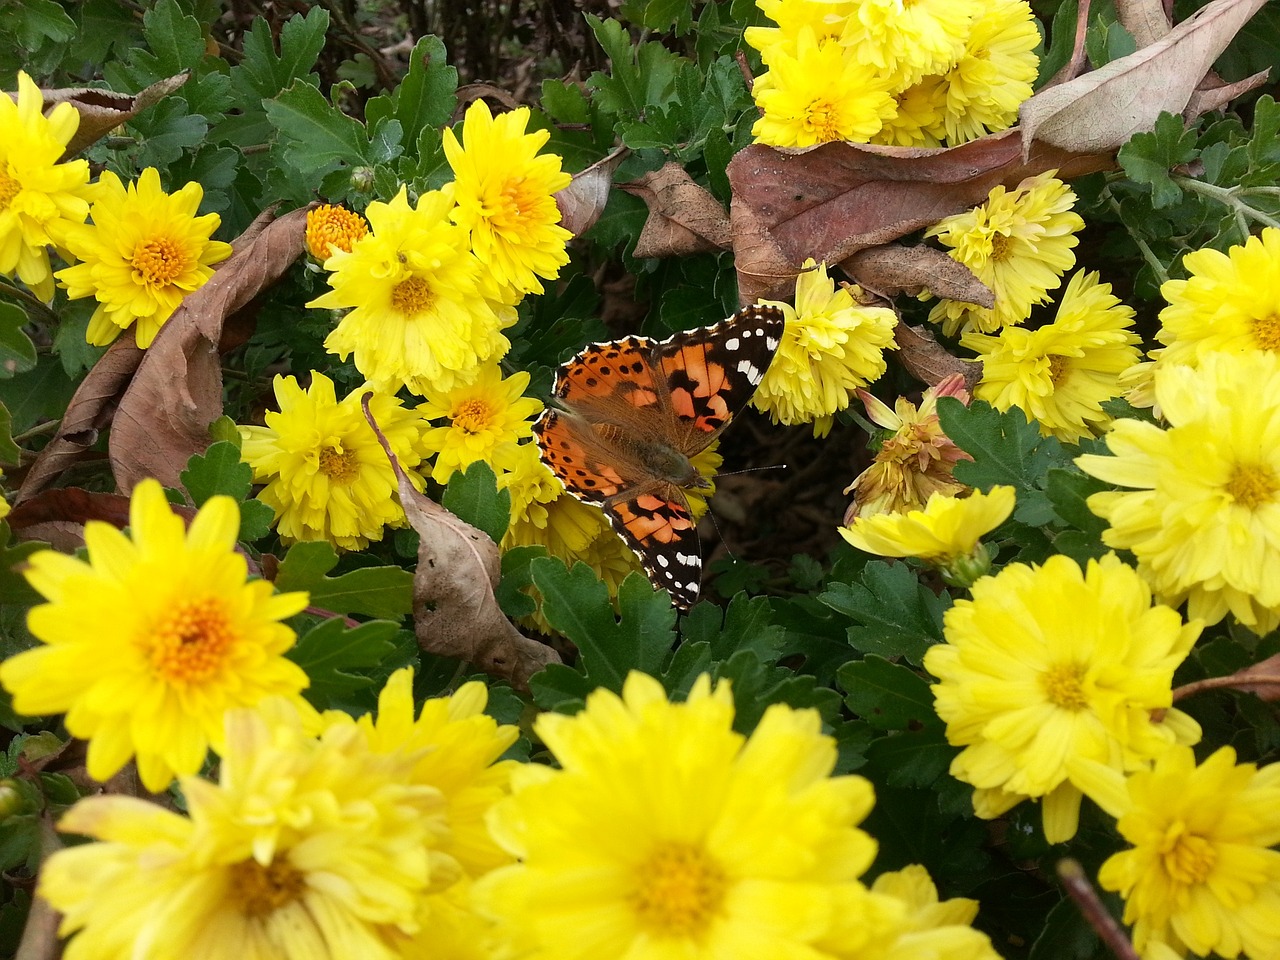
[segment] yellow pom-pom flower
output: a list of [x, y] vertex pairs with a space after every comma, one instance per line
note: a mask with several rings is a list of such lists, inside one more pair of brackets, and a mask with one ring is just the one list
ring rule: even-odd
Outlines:
[[[310, 386], [304, 390], [293, 376], [276, 376], [273, 387], [279, 411], [265, 414], [265, 426], [238, 426], [242, 441], [241, 459], [253, 469], [255, 482], [267, 484], [257, 497], [273, 508], [283, 542], [325, 540], [346, 550], [358, 550], [382, 538], [385, 526], [405, 526], [406, 520], [397, 495], [398, 484], [391, 465], [363, 413], [361, 398], [368, 388], [358, 388], [338, 402], [331, 379], [313, 370]], [[413, 470], [427, 455], [424, 434], [428, 425], [418, 412], [405, 409], [397, 398], [375, 391], [370, 400], [370, 411], [408, 477], [420, 488], [421, 480]]]
[[99, 302], [85, 334], [89, 343], [101, 346], [109, 343], [133, 325], [138, 346], [146, 349], [184, 298], [204, 285], [213, 275], [213, 265], [225, 260], [232, 252], [231, 244], [209, 239], [221, 224], [218, 214], [195, 216], [204, 194], [201, 184], [192, 181], [173, 194], [164, 193], [156, 168], [145, 168], [137, 182], [126, 186], [110, 171], [104, 172], [95, 186], [91, 211], [92, 223], [72, 226], [64, 232], [66, 248], [82, 262], [56, 273], [72, 300], [92, 296]]
[[496, 302], [500, 292], [484, 265], [471, 253], [465, 231], [448, 220], [454, 204], [451, 188], [427, 193], [411, 208], [404, 187], [391, 202], [374, 201], [365, 212], [372, 231], [354, 244], [350, 253], [335, 251], [326, 263], [331, 290], [310, 302], [309, 307], [351, 308], [325, 340], [325, 348], [344, 360], [351, 355], [358, 370], [382, 392], [395, 393], [402, 385], [418, 395], [428, 388], [446, 390], [475, 379], [483, 362], [499, 359], [510, 346], [500, 331], [515, 321], [515, 310]]
[[443, 149], [455, 176], [453, 221], [468, 231], [473, 252], [497, 283], [514, 293], [513, 301], [530, 292], [545, 292], [539, 278], [555, 279], [569, 259], [565, 246], [572, 234], [560, 225], [561, 215], [553, 195], [571, 182], [571, 176], [561, 170], [561, 158], [555, 154], [537, 155], [550, 136], [549, 129], [525, 133], [531, 112], [525, 106], [493, 118], [485, 101], [475, 100], [466, 112], [461, 146], [450, 128], [443, 131]]
[[970, 926], [978, 912], [979, 902], [965, 898], [956, 898], [940, 901], [935, 883], [922, 865], [912, 864], [900, 870], [881, 873], [872, 885], [871, 892], [899, 900], [906, 908], [905, 916], [893, 934], [859, 951], [857, 960], [1000, 960], [988, 937]]
[[1004, 130], [1016, 122], [1018, 107], [1031, 96], [1040, 61], [1034, 51], [1041, 41], [1032, 10], [1027, 0], [993, 0], [983, 4], [971, 27], [962, 53], [955, 66], [946, 72], [944, 125], [948, 145], [954, 146], [993, 132]]
[[767, 66], [774, 51], [785, 51], [794, 55], [797, 38], [804, 28], [810, 29], [819, 43], [839, 38], [843, 32], [847, 18], [857, 4], [851, 0], [757, 0], [757, 6], [765, 15], [776, 23], [777, 27], [761, 26], [747, 26], [742, 37], [748, 45], [761, 52], [762, 58]]
[[335, 251], [350, 253], [354, 243], [368, 234], [368, 224], [362, 216], [341, 206], [323, 204], [309, 211], [306, 220], [305, 240], [308, 251], [317, 260], [324, 262]]
[[1068, 186], [1048, 172], [1023, 181], [1012, 192], [999, 185], [991, 190], [987, 201], [970, 211], [947, 218], [928, 230], [925, 236], [938, 237], [954, 259], [968, 267], [996, 296], [992, 310], [959, 301], [941, 300], [930, 313], [930, 320], [941, 324], [947, 336], [967, 328], [987, 333], [1025, 321], [1034, 305], [1048, 301], [1048, 292], [1060, 286], [1062, 275], [1075, 265], [1076, 233], [1084, 227], [1083, 219], [1071, 211], [1076, 198]]
[[895, 95], [897, 111], [893, 118], [886, 121], [880, 132], [872, 138], [872, 143], [910, 147], [940, 147], [946, 134], [944, 115], [946, 104], [946, 90], [942, 77], [928, 76]]
[[[181, 780], [187, 815], [128, 796], [83, 798], [60, 821], [59, 828], [97, 841], [55, 852], [42, 867], [39, 893], [63, 913], [60, 934], [71, 937], [66, 960], [158, 960], [168, 957], [244, 960], [249, 957], [288, 960], [399, 960], [400, 946], [419, 929], [422, 899], [432, 879], [432, 846], [446, 825], [440, 792], [412, 780], [415, 754], [376, 752], [353, 724], [334, 726], [315, 737], [315, 715], [278, 701], [265, 703], [263, 711], [237, 710], [229, 714], [218, 784], [192, 776]], [[466, 956], [437, 950], [431, 955], [453, 960]]]
[[543, 408], [541, 401], [521, 396], [530, 381], [529, 373], [519, 372], [504, 379], [497, 363], [484, 366], [473, 383], [456, 387], [450, 391], [424, 390], [425, 402], [417, 406], [418, 414], [430, 420], [448, 419], [448, 424], [430, 428], [424, 436], [424, 444], [429, 456], [435, 454], [432, 479], [444, 485], [455, 472], [483, 459], [497, 473], [511, 469], [517, 443], [532, 436], [532, 420]]
[[1256, 352], [1245, 354], [1213, 353], [1203, 357], [1199, 369], [1173, 365], [1156, 373], [1155, 396], [1169, 424], [1167, 428], [1132, 419], [1116, 420], [1105, 439], [1113, 456], [1085, 455], [1075, 461], [1084, 471], [1107, 482], [1134, 489], [1096, 493], [1088, 499], [1089, 508], [1110, 523], [1102, 538], [1108, 546], [1133, 551], [1140, 570], [1164, 603], [1176, 606], [1188, 601], [1188, 616], [1214, 625], [1229, 613], [1260, 636], [1280, 626], [1280, 579], [1273, 574], [1280, 566], [1280, 436], [1272, 426], [1280, 412], [1280, 355]]
[[130, 504], [131, 539], [109, 524], [91, 520], [85, 527], [88, 562], [49, 550], [32, 554], [25, 574], [30, 584], [48, 600], [29, 611], [29, 629], [42, 644], [0, 663], [0, 681], [13, 695], [14, 710], [29, 715], [65, 713], [65, 725], [72, 735], [88, 740], [87, 770], [96, 780], [107, 780], [134, 756], [142, 782], [151, 791], [163, 791], [175, 775], [199, 771], [210, 747], [223, 754], [223, 715], [232, 708], [253, 705], [272, 695], [296, 696], [309, 682], [305, 673], [282, 655], [294, 644], [295, 632], [279, 621], [300, 612], [308, 602], [306, 593], [274, 594], [270, 582], [247, 580], [246, 560], [235, 549], [240, 517], [235, 501], [222, 495], [209, 498], [187, 530], [182, 518], [172, 512], [159, 483], [148, 478], [136, 486]]
[[1098, 432], [1112, 420], [1101, 404], [1121, 394], [1120, 376], [1139, 361], [1139, 336], [1132, 331], [1134, 312], [1111, 294], [1111, 284], [1099, 284], [1097, 272], [1074, 274], [1063, 295], [1055, 321], [1033, 330], [1006, 326], [997, 336], [971, 332], [962, 336], [960, 344], [975, 351], [983, 361], [983, 375], [973, 394], [1004, 412], [1015, 406], [1024, 412], [1029, 421], [1038, 423], [1041, 434], [1071, 443]]
[[79, 125], [79, 115], [71, 103], [58, 103], [46, 118], [43, 112], [43, 94], [27, 74], [19, 70], [17, 103], [0, 92], [0, 276], [16, 277], [46, 303], [53, 299], [55, 287], [48, 249], [49, 245], [63, 246], [62, 232], [69, 226], [83, 223], [89, 212], [88, 194], [89, 164], [85, 159], [59, 162]]
[[841, 42], [853, 53], [858, 62], [874, 66], [880, 75], [893, 78], [896, 88], [901, 89], [917, 82], [926, 75], [944, 73], [954, 65], [961, 54], [973, 20], [982, 9], [977, 0], [861, 0], [847, 20]]
[[[1073, 778], [1072, 761], [1089, 758], [1122, 772], [1141, 768], [1176, 742], [1195, 743], [1200, 731], [1194, 720], [1172, 707], [1172, 677], [1202, 630], [1198, 622], [1184, 625], [1176, 611], [1152, 602], [1151, 591], [1136, 572], [1110, 554], [1083, 570], [1070, 558], [1055, 554], [1042, 566], [1012, 564], [972, 585], [972, 599], [959, 599], [944, 615], [945, 642], [927, 650], [923, 666], [940, 681], [932, 687], [938, 716], [947, 724], [948, 742], [965, 748], [951, 764], [952, 776], [975, 787], [974, 806], [979, 817], [994, 818], [1028, 797], [1043, 800], [1044, 835], [1052, 844], [1069, 840], [1077, 830], [1081, 788]], [[1152, 721], [1152, 711], [1164, 711], [1161, 723]]]
[[1186, 955], [1259, 958], [1275, 956], [1280, 939], [1280, 831], [1280, 763], [1260, 768], [1251, 763], [1237, 764], [1234, 749], [1223, 746], [1198, 765], [1190, 747], [1174, 747], [1155, 761], [1154, 768], [1124, 776], [1117, 770], [1083, 760], [1072, 773], [1088, 795], [1117, 821], [1117, 830], [1131, 847], [1111, 856], [1098, 871], [1102, 888], [1119, 893], [1125, 900], [1124, 921], [1132, 925], [1134, 946], [1143, 958], [1172, 958]]
[[781, 302], [763, 301], [784, 311], [786, 323], [780, 345], [752, 400], [754, 408], [769, 414], [774, 422], [790, 425], [813, 422], [815, 437], [828, 434], [834, 414], [846, 408], [855, 392], [883, 374], [887, 366], [883, 351], [896, 348], [893, 338], [897, 315], [887, 308], [861, 306], [854, 297], [862, 295], [858, 287], [836, 289], [825, 267], [809, 259], [796, 281], [795, 307]]
[[514, 771], [512, 797], [497, 804], [489, 821], [494, 837], [521, 862], [494, 871], [477, 883], [478, 903], [493, 914], [526, 960], [584, 960], [602, 957], [677, 956], [692, 960], [749, 955], [826, 957], [849, 956], [902, 918], [901, 902], [872, 894], [857, 880], [875, 858], [875, 842], [856, 826], [873, 806], [871, 785], [859, 776], [830, 776], [836, 760], [836, 742], [822, 733], [818, 712], [771, 705], [749, 739], [732, 731], [733, 702], [725, 682], [713, 689], [705, 674], [695, 682], [686, 703], [670, 703], [658, 681], [634, 672], [624, 682], [622, 697], [601, 687], [588, 696], [585, 709], [572, 717], [547, 713], [535, 720], [535, 731], [553, 753], [559, 768], [528, 764]]

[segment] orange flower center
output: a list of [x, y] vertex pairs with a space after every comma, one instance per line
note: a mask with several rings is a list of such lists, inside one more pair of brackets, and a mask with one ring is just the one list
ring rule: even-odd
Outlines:
[[453, 425], [460, 428], [468, 434], [474, 434], [482, 432], [490, 427], [493, 419], [492, 411], [484, 401], [476, 399], [464, 401], [457, 407], [452, 416]]
[[991, 250], [990, 259], [999, 262], [1006, 260], [1012, 254], [1012, 244], [1009, 237], [1002, 233], [996, 232], [991, 237]]
[[1184, 823], [1178, 821], [1169, 827], [1160, 846], [1160, 851], [1164, 867], [1170, 878], [1179, 883], [1186, 885], [1200, 884], [1206, 881], [1216, 863], [1217, 853], [1212, 843], [1202, 837], [1190, 833]]
[[1280, 351], [1280, 317], [1275, 314], [1270, 314], [1264, 317], [1254, 318], [1251, 322], [1251, 330], [1254, 340], [1260, 349], [1273, 352]]
[[267, 916], [284, 906], [299, 899], [305, 887], [303, 875], [286, 860], [274, 860], [266, 867], [251, 859], [230, 866], [229, 874], [228, 895], [238, 901], [241, 911], [247, 916], [257, 918]]
[[640, 869], [640, 883], [632, 898], [632, 903], [640, 922], [656, 934], [674, 937], [695, 935], [702, 931], [720, 910], [726, 893], [727, 879], [721, 867], [700, 848], [682, 843], [669, 843], [658, 847]]
[[144, 285], [164, 287], [171, 284], [187, 270], [188, 260], [180, 245], [165, 237], [155, 237], [136, 247], [132, 259], [134, 281]]
[[397, 284], [392, 292], [392, 307], [407, 318], [411, 318], [428, 309], [435, 299], [430, 284], [420, 277], [412, 276]]
[[19, 181], [10, 174], [8, 163], [0, 165], [0, 210], [7, 209], [11, 202], [21, 191], [22, 187]]
[[168, 683], [196, 683], [206, 680], [221, 669], [239, 634], [229, 622], [226, 608], [222, 598], [208, 597], [203, 599], [179, 601], [168, 610], [165, 616], [155, 623], [143, 641], [153, 670]]
[[1075, 663], [1060, 663], [1053, 665], [1040, 676], [1040, 684], [1046, 696], [1053, 704], [1062, 709], [1073, 712], [1085, 709], [1088, 704], [1082, 684], [1085, 671], [1083, 666]]
[[1253, 510], [1274, 500], [1275, 495], [1280, 486], [1274, 473], [1269, 467], [1263, 465], [1235, 464], [1225, 489], [1235, 502], [1248, 509]]
[[359, 470], [358, 455], [354, 449], [342, 450], [335, 446], [322, 448], [319, 455], [319, 469], [335, 483], [344, 485], [350, 483], [357, 477]]
[[323, 205], [308, 213], [305, 237], [308, 250], [313, 256], [322, 261], [328, 258], [335, 250], [350, 252], [354, 244], [368, 233], [368, 226], [363, 217], [342, 207]]
[[808, 105], [806, 112], [806, 120], [808, 125], [814, 132], [818, 142], [828, 142], [840, 139], [838, 127], [838, 118], [836, 105], [828, 100], [816, 99]]
[[1070, 371], [1069, 358], [1061, 355], [1055, 355], [1050, 357], [1049, 375], [1054, 388], [1061, 387], [1066, 376]]

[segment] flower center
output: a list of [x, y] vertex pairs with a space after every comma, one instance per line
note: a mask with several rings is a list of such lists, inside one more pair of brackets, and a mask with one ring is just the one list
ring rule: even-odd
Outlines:
[[434, 296], [430, 285], [426, 280], [416, 276], [412, 276], [397, 284], [392, 291], [392, 306], [406, 317], [411, 318], [428, 309], [434, 301]]
[[335, 483], [344, 485], [353, 481], [359, 473], [358, 455], [354, 449], [341, 450], [336, 446], [328, 446], [321, 450], [319, 456], [319, 469]]
[[1006, 260], [1011, 255], [1012, 249], [1012, 245], [1009, 237], [1002, 233], [996, 232], [991, 235], [991, 250], [990, 259], [998, 262]]
[[155, 237], [136, 247], [133, 254], [132, 263], [135, 281], [148, 286], [169, 286], [187, 269], [187, 259], [181, 247], [166, 237]]
[[1040, 684], [1048, 699], [1059, 708], [1070, 711], [1078, 711], [1084, 709], [1088, 704], [1083, 690], [1082, 683], [1085, 671], [1083, 665], [1072, 663], [1057, 663], [1040, 675]]
[[22, 187], [20, 182], [10, 174], [8, 163], [0, 165], [0, 210], [7, 209], [11, 202], [21, 191]]
[[1251, 331], [1256, 344], [1260, 349], [1274, 352], [1280, 350], [1280, 317], [1275, 314], [1270, 314], [1264, 317], [1253, 319], [1251, 323]]
[[1165, 869], [1170, 878], [1184, 885], [1199, 884], [1205, 882], [1216, 863], [1217, 853], [1213, 845], [1204, 838], [1190, 833], [1184, 823], [1179, 822], [1170, 826], [1160, 846], [1160, 851]]
[[240, 909], [246, 915], [254, 918], [267, 916], [299, 898], [305, 886], [303, 875], [286, 860], [274, 860], [266, 867], [251, 859], [230, 866], [229, 895], [239, 902]]
[[1275, 494], [1280, 487], [1274, 472], [1268, 467], [1261, 465], [1235, 464], [1225, 490], [1240, 505], [1251, 510], [1273, 501]]
[[206, 680], [221, 668], [238, 635], [228, 621], [225, 605], [220, 598], [208, 597], [203, 599], [181, 601], [173, 605], [162, 619], [154, 624], [143, 642], [152, 667], [159, 676], [169, 683], [191, 683]]
[[839, 139], [836, 109], [835, 105], [831, 101], [816, 99], [808, 105], [806, 112], [806, 119], [808, 124], [814, 131], [819, 142], [829, 142]]
[[1069, 362], [1069, 358], [1061, 355], [1050, 356], [1049, 375], [1052, 383], [1055, 388], [1061, 387], [1066, 375], [1070, 372]]
[[472, 399], [462, 402], [452, 416], [453, 425], [459, 427], [468, 434], [476, 434], [490, 428], [493, 419], [492, 412], [487, 404], [481, 400]]
[[640, 870], [641, 882], [631, 901], [641, 922], [656, 934], [675, 937], [696, 935], [704, 929], [723, 904], [727, 880], [723, 871], [701, 848], [679, 843], [671, 843], [658, 847]]

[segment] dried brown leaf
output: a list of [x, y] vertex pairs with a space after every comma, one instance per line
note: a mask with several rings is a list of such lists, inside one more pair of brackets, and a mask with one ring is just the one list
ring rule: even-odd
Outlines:
[[1166, 11], [1164, 0], [1116, 0], [1115, 6], [1117, 17], [1122, 25], [1133, 37], [1138, 48], [1149, 46], [1167, 35], [1172, 26]]
[[561, 214], [561, 225], [576, 236], [580, 236], [593, 226], [605, 209], [612, 184], [613, 172], [630, 151], [624, 147], [619, 147], [607, 156], [574, 175], [570, 184], [553, 195]]
[[1222, 109], [1233, 100], [1263, 85], [1270, 75], [1270, 70], [1264, 70], [1233, 83], [1203, 84], [1192, 94], [1183, 113], [1184, 119], [1191, 120], [1205, 113]]
[[67, 147], [66, 155], [73, 155], [100, 139], [116, 127], [132, 118], [181, 87], [190, 76], [189, 71], [158, 81], [136, 94], [128, 95], [104, 89], [83, 87], [42, 90], [46, 111], [55, 103], [70, 102], [80, 116], [80, 124]]
[[1175, 702], [1202, 691], [1221, 689], [1231, 689], [1253, 694], [1265, 701], [1272, 702], [1280, 701], [1280, 654], [1276, 654], [1260, 662], [1226, 676], [1211, 677], [1189, 683], [1175, 689], [1172, 696]]
[[981, 364], [965, 361], [949, 353], [933, 336], [928, 330], [899, 322], [895, 330], [895, 340], [899, 349], [895, 355], [909, 374], [930, 386], [938, 384], [949, 375], [959, 374], [965, 378], [966, 388], [971, 392], [982, 375]]
[[209, 446], [208, 428], [222, 413], [222, 375], [218, 348], [226, 320], [275, 282], [303, 252], [307, 207], [273, 220], [273, 211], [262, 213], [234, 244], [235, 250], [205, 285], [183, 301], [148, 348], [116, 411], [109, 441], [109, 453], [119, 489], [127, 494], [140, 479], [154, 476], [167, 486], [176, 486], [189, 458]]
[[729, 219], [720, 203], [707, 191], [693, 181], [678, 163], [669, 162], [661, 168], [626, 184], [621, 184], [620, 188], [644, 200], [649, 209], [649, 214], [633, 253], [637, 258], [675, 256], [726, 249], [731, 246], [732, 238]]
[[994, 306], [994, 294], [968, 268], [940, 250], [925, 245], [907, 246], [887, 244], [859, 252], [841, 262], [840, 267], [862, 287], [888, 299], [900, 293], [916, 296], [927, 290], [937, 297], [977, 304], [989, 308]]

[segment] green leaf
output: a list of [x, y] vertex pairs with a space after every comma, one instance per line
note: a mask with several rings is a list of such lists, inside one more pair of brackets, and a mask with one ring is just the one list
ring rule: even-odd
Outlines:
[[0, 548], [0, 604], [29, 607], [42, 601], [43, 597], [29, 585], [25, 577], [17, 570], [32, 554], [41, 550], [49, 549], [49, 544], [42, 541], [21, 541], [14, 543], [7, 543], [11, 538], [9, 527], [4, 523], [0, 523], [0, 536], [7, 544]]
[[785, 632], [782, 626], [772, 622], [772, 613], [769, 600], [763, 597], [752, 598], [741, 593], [735, 594], [726, 608], [707, 602], [697, 604], [686, 616], [680, 626], [684, 644], [705, 643], [711, 658], [717, 661], [727, 660], [740, 651], [750, 651], [757, 655], [762, 662], [771, 663], [777, 659], [782, 647]]
[[853, 712], [874, 727], [885, 730], [904, 730], [942, 727], [934, 709], [934, 699], [927, 681], [908, 667], [871, 655], [862, 660], [847, 663], [837, 671], [837, 681], [846, 692], [845, 701]]
[[363, 125], [334, 108], [316, 88], [302, 80], [297, 80], [275, 98], [264, 103], [267, 117], [284, 142], [284, 159], [303, 176], [312, 178], [326, 174], [342, 165], [361, 165], [367, 162], [369, 144]]
[[37, 359], [36, 349], [34, 344], [22, 328], [29, 321], [25, 311], [16, 305], [8, 303], [0, 303], [0, 378], [7, 379], [29, 371], [35, 367]]
[[72, 39], [76, 33], [75, 23], [62, 7], [52, 0], [24, 0], [16, 14], [12, 11], [7, 12], [6, 16], [15, 18], [16, 35], [21, 45], [29, 51], [37, 51], [46, 43], [62, 44]]
[[250, 492], [252, 485], [252, 471], [248, 464], [241, 462], [239, 446], [231, 442], [219, 441], [210, 445], [203, 455], [197, 454], [190, 459], [186, 470], [180, 474], [181, 482], [197, 507], [201, 506], [211, 497], [218, 494], [230, 496], [237, 500], [243, 500]]
[[395, 118], [404, 130], [404, 142], [414, 143], [424, 128], [440, 128], [450, 121], [456, 106], [457, 70], [448, 63], [444, 44], [436, 36], [428, 35], [418, 41], [409, 58], [409, 71], [392, 94], [371, 98], [365, 109], [366, 122], [373, 128], [380, 120]]
[[854, 649], [866, 654], [874, 653], [886, 657], [903, 656], [918, 665], [929, 647], [943, 640], [942, 617], [950, 599], [945, 592], [940, 597], [922, 584], [907, 564], [872, 561], [864, 567], [858, 584], [833, 582], [817, 599], [857, 623], [847, 629], [849, 642]]
[[715, 671], [717, 677], [730, 680], [735, 703], [734, 728], [742, 733], [754, 730], [769, 705], [782, 702], [796, 709], [814, 708], [830, 723], [839, 714], [840, 696], [828, 687], [820, 686], [815, 677], [797, 674], [785, 667], [770, 667], [763, 664], [753, 652], [743, 651], [733, 656]]
[[873, 741], [867, 749], [867, 773], [876, 779], [894, 787], [909, 787], [932, 788], [944, 775], [958, 750], [946, 741], [944, 729], [940, 724], [921, 729], [897, 732]]
[[523, 590], [532, 584], [531, 564], [534, 559], [546, 556], [547, 550], [543, 545], [527, 545], [510, 548], [502, 554], [500, 580], [494, 596], [504, 614], [513, 619], [529, 616], [537, 610], [537, 602]]
[[[142, 166], [155, 166], [161, 170], [162, 179], [167, 179], [167, 169], [181, 158], [185, 152], [205, 142], [208, 134], [208, 123], [203, 116], [190, 113], [186, 102], [179, 96], [172, 96], [152, 107], [132, 123], [142, 143], [135, 162]], [[178, 184], [168, 184], [172, 190], [177, 188]]]
[[373, 676], [358, 671], [374, 671], [395, 648], [392, 638], [399, 630], [398, 624], [385, 621], [372, 621], [348, 630], [341, 618], [334, 618], [322, 622], [302, 636], [286, 656], [305, 670], [312, 683], [303, 693], [316, 709], [340, 708], [352, 701], [354, 694], [372, 685], [375, 681]]
[[275, 581], [276, 588], [282, 592], [304, 590], [310, 592], [310, 605], [340, 614], [369, 616], [386, 619], [397, 619], [411, 612], [413, 576], [409, 571], [393, 566], [364, 567], [333, 577], [326, 576], [338, 564], [338, 556], [332, 545], [326, 541], [295, 543], [281, 562]]
[[477, 461], [466, 468], [465, 472], [455, 474], [450, 478], [441, 501], [442, 505], [465, 522], [484, 532], [496, 543], [501, 541], [510, 522], [510, 491], [497, 489], [495, 471], [484, 461]]
[[12, 418], [6, 406], [0, 402], [0, 463], [17, 465], [20, 460], [21, 450], [12, 438]]
[[611, 75], [595, 71], [588, 80], [588, 87], [596, 93], [595, 101], [601, 109], [621, 119], [641, 120], [647, 112], [663, 107], [674, 98], [674, 82], [682, 59], [654, 40], [632, 48], [631, 39], [615, 19], [604, 20], [589, 14], [586, 18], [598, 41], [610, 59]]
[[134, 79], [144, 84], [175, 75], [199, 64], [204, 57], [206, 48], [203, 30], [199, 22], [193, 17], [186, 15], [175, 0], [160, 0], [143, 14], [143, 32], [148, 50], [133, 49], [130, 61], [134, 68]]
[[1182, 197], [1182, 190], [1168, 175], [1174, 167], [1190, 163], [1198, 156], [1196, 130], [1184, 128], [1182, 117], [1165, 112], [1160, 115], [1151, 132], [1135, 134], [1117, 153], [1117, 158], [1129, 178], [1135, 182], [1148, 185], [1152, 191], [1152, 208], [1159, 209], [1175, 205]]
[[296, 79], [306, 79], [323, 48], [329, 23], [329, 13], [323, 6], [315, 5], [303, 15], [295, 15], [287, 20], [280, 29], [280, 54], [276, 53], [272, 28], [263, 17], [256, 17], [243, 38], [243, 59], [231, 69], [231, 80], [238, 91], [242, 102], [257, 107], [257, 101], [274, 97]]
[[1093, 494], [1109, 489], [1108, 484], [1094, 477], [1085, 474], [1076, 469], [1064, 469], [1056, 468], [1049, 471], [1047, 477], [1046, 492], [1058, 516], [1067, 523], [1086, 534], [1098, 539], [1108, 526], [1108, 522], [1094, 514], [1087, 506], [1087, 498]]
[[687, 0], [626, 0], [620, 11], [622, 17], [627, 20], [653, 30], [664, 32], [673, 29], [677, 36], [687, 33], [691, 24], [692, 4]]

